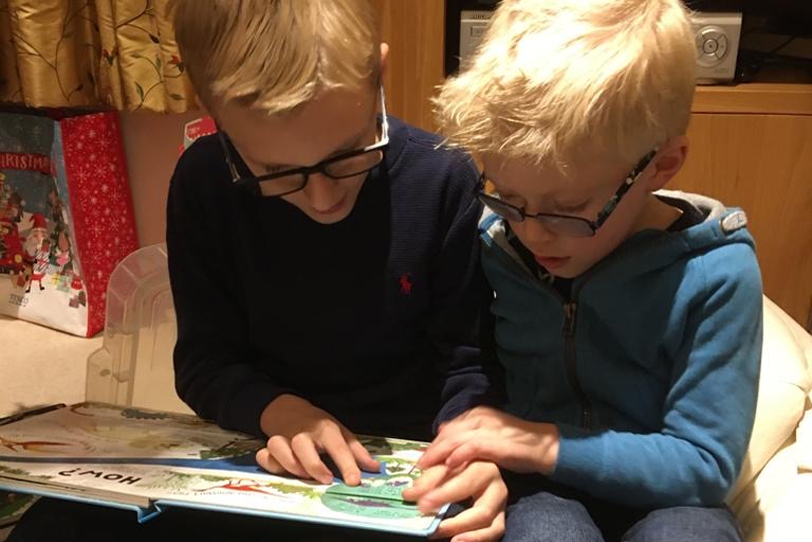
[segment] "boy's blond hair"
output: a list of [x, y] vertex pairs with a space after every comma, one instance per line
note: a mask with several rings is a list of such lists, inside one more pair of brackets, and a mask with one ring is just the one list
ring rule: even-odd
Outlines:
[[203, 104], [211, 110], [228, 103], [236, 103], [271, 114], [283, 114], [312, 99], [322, 90], [334, 88], [359, 88], [367, 81], [373, 81], [378, 77], [380, 60], [380, 38], [374, 11], [368, 0], [177, 0], [174, 6], [176, 39], [189, 76]]
[[435, 103], [438, 123], [451, 141], [477, 153], [497, 153], [502, 157], [519, 159], [534, 166], [555, 166], [565, 171], [568, 164], [584, 159], [583, 152], [608, 152], [632, 164], [657, 145], [687, 130], [695, 83], [695, 53], [688, 11], [679, 0], [504, 0], [494, 15], [481, 46], [467, 70], [445, 83]]

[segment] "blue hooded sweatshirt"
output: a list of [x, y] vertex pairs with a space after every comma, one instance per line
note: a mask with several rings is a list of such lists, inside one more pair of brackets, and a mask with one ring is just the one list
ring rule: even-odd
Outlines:
[[631, 236], [603, 260], [573, 281], [571, 299], [566, 299], [529, 269], [509, 242], [504, 222], [496, 215], [484, 215], [480, 227], [483, 243], [483, 267], [495, 293], [491, 309], [495, 319], [496, 353], [505, 370], [508, 397], [506, 411], [527, 420], [554, 423], [560, 432], [559, 456], [551, 480], [619, 504], [650, 509], [677, 506], [714, 506], [722, 504], [740, 471], [754, 421], [762, 342], [762, 292], [759, 268], [743, 210], [726, 208], [708, 197], [659, 190], [657, 197], [678, 207], [692, 206], [705, 220], [678, 232], [644, 230]]

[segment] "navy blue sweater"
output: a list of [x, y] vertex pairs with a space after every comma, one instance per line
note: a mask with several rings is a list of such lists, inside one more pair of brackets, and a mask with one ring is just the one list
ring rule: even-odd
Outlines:
[[173, 176], [169, 193], [167, 238], [170, 276], [178, 323], [178, 337], [175, 353], [176, 387], [180, 397], [201, 417], [214, 420], [224, 427], [262, 436], [259, 421], [261, 412], [278, 394], [297, 394], [330, 413], [355, 432], [429, 439], [433, 423], [450, 418], [480, 402], [488, 383], [480, 366], [478, 342], [479, 318], [488, 295], [480, 269], [477, 224], [481, 209], [472, 192], [478, 175], [466, 154], [437, 148], [437, 137], [391, 118], [390, 145], [383, 163], [369, 174], [350, 216], [335, 225], [320, 225], [283, 200], [263, 197], [232, 184], [219, 142], [214, 136], [201, 138], [182, 155]]

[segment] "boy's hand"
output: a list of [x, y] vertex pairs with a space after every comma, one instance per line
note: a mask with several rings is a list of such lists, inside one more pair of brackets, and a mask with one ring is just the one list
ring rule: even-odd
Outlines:
[[505, 507], [508, 493], [497, 466], [493, 463], [476, 461], [454, 469], [440, 465], [429, 468], [417, 479], [412, 487], [403, 491], [404, 500], [416, 502], [421, 511], [425, 513], [436, 511], [445, 503], [462, 501], [472, 499], [472, 506], [453, 517], [443, 520], [431, 538], [451, 538], [451, 542], [487, 542], [500, 540], [504, 533], [505, 521]]
[[558, 429], [554, 424], [530, 422], [489, 407], [476, 407], [442, 426], [438, 435], [418, 462], [419, 467], [425, 469], [435, 465], [444, 464], [452, 469], [476, 459], [491, 461], [503, 468], [516, 472], [539, 472], [547, 475], [553, 470], [558, 458]]
[[380, 467], [354, 435], [328, 413], [314, 406], [303, 398], [287, 394], [278, 397], [267, 406], [261, 415], [260, 424], [264, 432], [270, 436], [266, 447], [257, 452], [256, 459], [260, 466], [274, 474], [289, 473], [301, 478], [312, 479], [324, 484], [332, 483], [334, 475], [320, 458], [320, 453], [327, 453], [339, 470], [346, 485], [356, 485], [360, 483], [361, 475], [360, 469], [376, 472]]

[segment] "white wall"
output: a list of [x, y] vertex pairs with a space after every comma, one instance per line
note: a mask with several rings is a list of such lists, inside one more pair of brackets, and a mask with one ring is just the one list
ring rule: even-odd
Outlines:
[[183, 114], [165, 115], [149, 112], [121, 113], [121, 123], [139, 239], [141, 247], [161, 242], [165, 239], [165, 209], [168, 184], [179, 155], [179, 148], [182, 143], [182, 131], [185, 123], [201, 116], [199, 110]]

